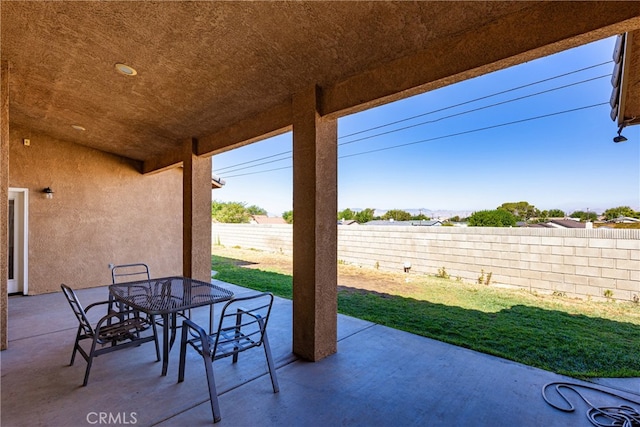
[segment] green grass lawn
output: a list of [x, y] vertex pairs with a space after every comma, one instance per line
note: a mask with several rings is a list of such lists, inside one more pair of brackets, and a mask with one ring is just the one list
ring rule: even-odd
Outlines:
[[[640, 377], [640, 305], [633, 303], [595, 302], [532, 294], [521, 290], [500, 289], [425, 276], [413, 276], [412, 280], [421, 286], [413, 294], [391, 295], [349, 288], [338, 291], [338, 309], [341, 313], [412, 333], [512, 360], [532, 366], [578, 378], [609, 377]], [[253, 289], [270, 292], [285, 298], [292, 299], [292, 276], [276, 272], [243, 268], [234, 264], [238, 261], [218, 256], [212, 256], [212, 269], [218, 272], [216, 279]]]

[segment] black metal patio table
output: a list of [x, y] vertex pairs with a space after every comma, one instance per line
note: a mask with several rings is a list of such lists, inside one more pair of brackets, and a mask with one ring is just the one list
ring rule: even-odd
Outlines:
[[210, 283], [180, 276], [167, 277], [114, 284], [109, 286], [110, 297], [152, 317], [161, 316], [163, 320], [163, 340], [162, 375], [166, 376], [170, 350], [176, 337], [177, 319], [178, 313], [202, 306], [211, 306], [216, 303], [232, 299], [234, 295], [231, 291]]

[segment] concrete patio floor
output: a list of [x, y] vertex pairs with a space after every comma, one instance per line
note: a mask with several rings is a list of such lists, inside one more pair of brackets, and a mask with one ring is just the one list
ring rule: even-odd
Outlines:
[[[316, 363], [299, 360], [291, 352], [292, 302], [277, 297], [268, 330], [280, 385], [279, 394], [272, 393], [263, 352], [259, 349], [243, 353], [235, 366], [228, 358], [214, 363], [222, 415], [220, 426], [251, 426], [255, 425], [300, 426], [418, 425], [426, 426], [592, 426], [586, 416], [587, 407], [575, 394], [570, 394], [577, 411], [568, 414], [555, 409], [543, 401], [541, 390], [546, 383], [560, 381], [589, 385], [563, 376], [349, 317], [338, 315], [338, 353]], [[102, 356], [94, 361], [88, 386], [81, 387], [85, 366], [84, 360], [78, 357], [74, 366], [68, 366], [77, 327], [75, 317], [61, 293], [25, 297], [9, 297], [9, 349], [1, 353], [1, 426], [76, 426], [118, 424], [149, 426], [190, 426], [211, 425], [212, 419], [202, 359], [190, 350], [188, 355], [185, 382], [177, 384], [179, 345], [174, 345], [170, 355], [169, 373], [161, 377], [161, 364], [156, 362], [153, 346], [148, 344]], [[621, 381], [605, 380], [600, 382], [617, 388], [616, 393], [640, 402], [640, 378]], [[107, 298], [107, 287], [77, 291], [84, 305]], [[628, 404], [601, 394], [587, 394], [594, 404]], [[208, 308], [194, 310], [193, 317], [198, 323], [207, 324]], [[232, 285], [215, 281], [239, 294], [251, 291]]]

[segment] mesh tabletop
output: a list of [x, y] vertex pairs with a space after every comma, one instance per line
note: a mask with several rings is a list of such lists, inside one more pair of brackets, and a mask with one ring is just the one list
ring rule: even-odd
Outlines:
[[135, 309], [154, 315], [158, 315], [177, 312], [197, 307], [204, 306], [231, 299], [234, 296], [232, 292], [219, 286], [199, 280], [176, 276], [137, 281], [110, 285], [108, 290], [114, 298], [125, 303]]

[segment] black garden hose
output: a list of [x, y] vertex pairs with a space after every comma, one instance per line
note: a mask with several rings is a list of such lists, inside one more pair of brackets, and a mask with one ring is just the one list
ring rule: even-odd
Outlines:
[[[564, 389], [571, 391], [578, 395], [589, 407], [587, 414], [588, 419], [594, 426], [601, 427], [640, 427], [640, 411], [636, 408], [623, 404], [616, 406], [605, 406], [599, 407], [594, 405], [585, 397], [580, 393], [579, 389], [591, 390], [608, 395], [629, 403], [640, 405], [640, 394], [637, 400], [633, 400], [610, 391], [597, 387], [573, 383], [563, 382], [552, 382], [543, 386], [542, 391], [543, 399], [550, 405], [556, 409], [566, 412], [571, 412], [575, 411], [575, 407], [563, 392]], [[568, 407], [563, 407], [551, 402], [547, 396], [547, 390], [552, 386]]]

